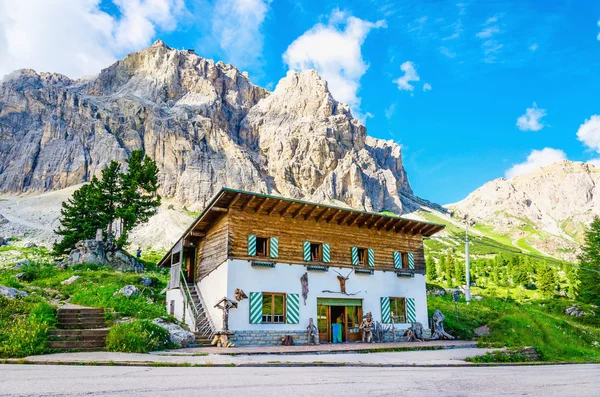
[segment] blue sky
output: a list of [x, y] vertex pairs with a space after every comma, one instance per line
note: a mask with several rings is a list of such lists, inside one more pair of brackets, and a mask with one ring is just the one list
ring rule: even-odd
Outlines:
[[[289, 69], [315, 68], [329, 80], [333, 96], [350, 104], [354, 113], [366, 123], [369, 135], [402, 144], [405, 167], [414, 191], [420, 196], [442, 204], [458, 201], [485, 182], [503, 176], [511, 177], [563, 158], [600, 164], [600, 99], [600, 2], [596, 1], [375, 1], [353, 1], [223, 0], [216, 2], [193, 0], [56, 0], [51, 9], [34, 0], [15, 2], [0, 0], [0, 75], [18, 67], [31, 67], [39, 71], [58, 71], [74, 77], [95, 72], [129, 52], [145, 47], [158, 37], [174, 48], [195, 48], [198, 55], [228, 62], [249, 72], [252, 82], [272, 90]], [[63, 28], [65, 17], [72, 22]], [[18, 32], [28, 32], [25, 38]]]

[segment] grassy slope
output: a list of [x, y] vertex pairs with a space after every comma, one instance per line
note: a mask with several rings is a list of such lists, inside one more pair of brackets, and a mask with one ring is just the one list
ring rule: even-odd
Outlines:
[[[491, 330], [490, 336], [480, 338], [481, 345], [504, 346], [511, 348], [519, 348], [525, 346], [533, 346], [541, 353], [543, 361], [596, 362], [600, 362], [600, 316], [587, 315], [582, 317], [565, 316], [564, 310], [574, 304], [571, 300], [559, 299], [518, 302], [514, 300], [494, 297], [486, 297], [481, 301], [474, 301], [469, 305], [463, 300], [458, 303], [458, 321], [455, 315], [455, 306], [450, 296], [430, 297], [428, 303], [430, 310], [439, 309], [446, 315], [445, 328], [448, 332], [463, 339], [473, 338], [473, 329], [486, 324]], [[579, 307], [587, 312], [598, 310], [589, 306], [578, 304]]]

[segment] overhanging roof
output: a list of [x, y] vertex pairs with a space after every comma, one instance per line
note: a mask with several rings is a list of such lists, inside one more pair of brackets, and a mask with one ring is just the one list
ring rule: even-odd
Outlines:
[[159, 262], [160, 266], [164, 265], [170, 254], [180, 241], [188, 237], [198, 237], [203, 235], [218, 218], [231, 210], [248, 211], [265, 215], [272, 215], [285, 216], [295, 219], [310, 219], [349, 226], [357, 225], [369, 229], [385, 230], [403, 234], [420, 235], [428, 237], [444, 229], [446, 225], [409, 219], [393, 215], [363, 211], [323, 204], [227, 188], [222, 188], [218, 193], [184, 233], [178, 242]]

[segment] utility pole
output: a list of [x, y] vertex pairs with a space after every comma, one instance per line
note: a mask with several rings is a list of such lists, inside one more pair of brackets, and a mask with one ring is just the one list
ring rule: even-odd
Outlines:
[[466, 285], [465, 296], [467, 304], [469, 304], [471, 300], [470, 285], [471, 284], [470, 277], [470, 268], [469, 235], [469, 220], [468, 215], [465, 215], [466, 232], [465, 239], [465, 255], [466, 277]]

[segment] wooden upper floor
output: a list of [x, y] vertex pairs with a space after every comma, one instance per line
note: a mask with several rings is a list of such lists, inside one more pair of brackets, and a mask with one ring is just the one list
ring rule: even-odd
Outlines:
[[195, 278], [200, 279], [228, 259], [242, 259], [266, 263], [277, 262], [306, 265], [349, 267], [370, 270], [406, 271], [420, 273], [425, 273], [423, 237], [428, 237], [443, 229], [444, 225], [417, 221], [389, 215], [359, 211], [350, 209], [223, 188], [184, 234], [178, 243], [161, 261], [160, 265], [167, 266], [182, 260], [179, 251], [194, 252], [194, 257], [186, 259], [195, 269]]

